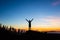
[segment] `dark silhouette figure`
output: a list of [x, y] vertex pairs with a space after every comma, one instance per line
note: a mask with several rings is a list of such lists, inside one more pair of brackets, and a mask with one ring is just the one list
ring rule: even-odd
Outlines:
[[26, 20], [29, 24], [29, 30], [31, 30], [31, 23], [33, 20], [34, 19], [28, 20], [26, 18]]

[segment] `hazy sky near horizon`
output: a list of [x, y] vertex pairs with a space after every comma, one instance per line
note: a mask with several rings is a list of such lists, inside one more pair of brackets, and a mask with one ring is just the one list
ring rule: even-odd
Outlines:
[[60, 27], [60, 0], [0, 0], [0, 23], [8, 25], [17, 25], [21, 26], [22, 24], [23, 27], [28, 25], [25, 19], [25, 18], [30, 19], [34, 18], [32, 19], [34, 19], [32, 22], [32, 26], [37, 27], [37, 28], [42, 26], [45, 27], [50, 27], [48, 26], [53, 27], [51, 26], [55, 27], [53, 26]]

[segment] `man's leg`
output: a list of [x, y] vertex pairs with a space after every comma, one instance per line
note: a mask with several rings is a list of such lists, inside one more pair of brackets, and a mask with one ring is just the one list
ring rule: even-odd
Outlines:
[[29, 27], [29, 30], [31, 30], [31, 27]]

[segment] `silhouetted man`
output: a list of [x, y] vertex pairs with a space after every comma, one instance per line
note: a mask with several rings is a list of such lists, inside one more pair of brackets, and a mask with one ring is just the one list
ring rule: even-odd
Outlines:
[[29, 30], [31, 30], [31, 23], [33, 19], [31, 20], [27, 20], [26, 18], [26, 20], [29, 24]]

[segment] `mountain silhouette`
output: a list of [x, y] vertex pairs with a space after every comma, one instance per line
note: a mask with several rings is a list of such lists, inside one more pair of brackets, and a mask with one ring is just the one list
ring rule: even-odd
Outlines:
[[[0, 24], [0, 40], [60, 40], [60, 34], [53, 34], [55, 33], [51, 34], [53, 33], [41, 32], [30, 30], [29, 30], [25, 32], [24, 32], [19, 29], [18, 30], [16, 33], [16, 29], [15, 29], [11, 27], [8, 29], [8, 27], [3, 26], [2, 28]], [[20, 31], [21, 31], [21, 32], [20, 33]]]
[[60, 35], [56, 34], [48, 34], [45, 32], [40, 32], [29, 30], [24, 33], [23, 33], [19, 35], [18, 33], [10, 31], [4, 30], [1, 29], [0, 32], [0, 39], [5, 40], [3, 39], [8, 40], [47, 40], [51, 39], [52, 40], [52, 38], [55, 39], [60, 39]]

